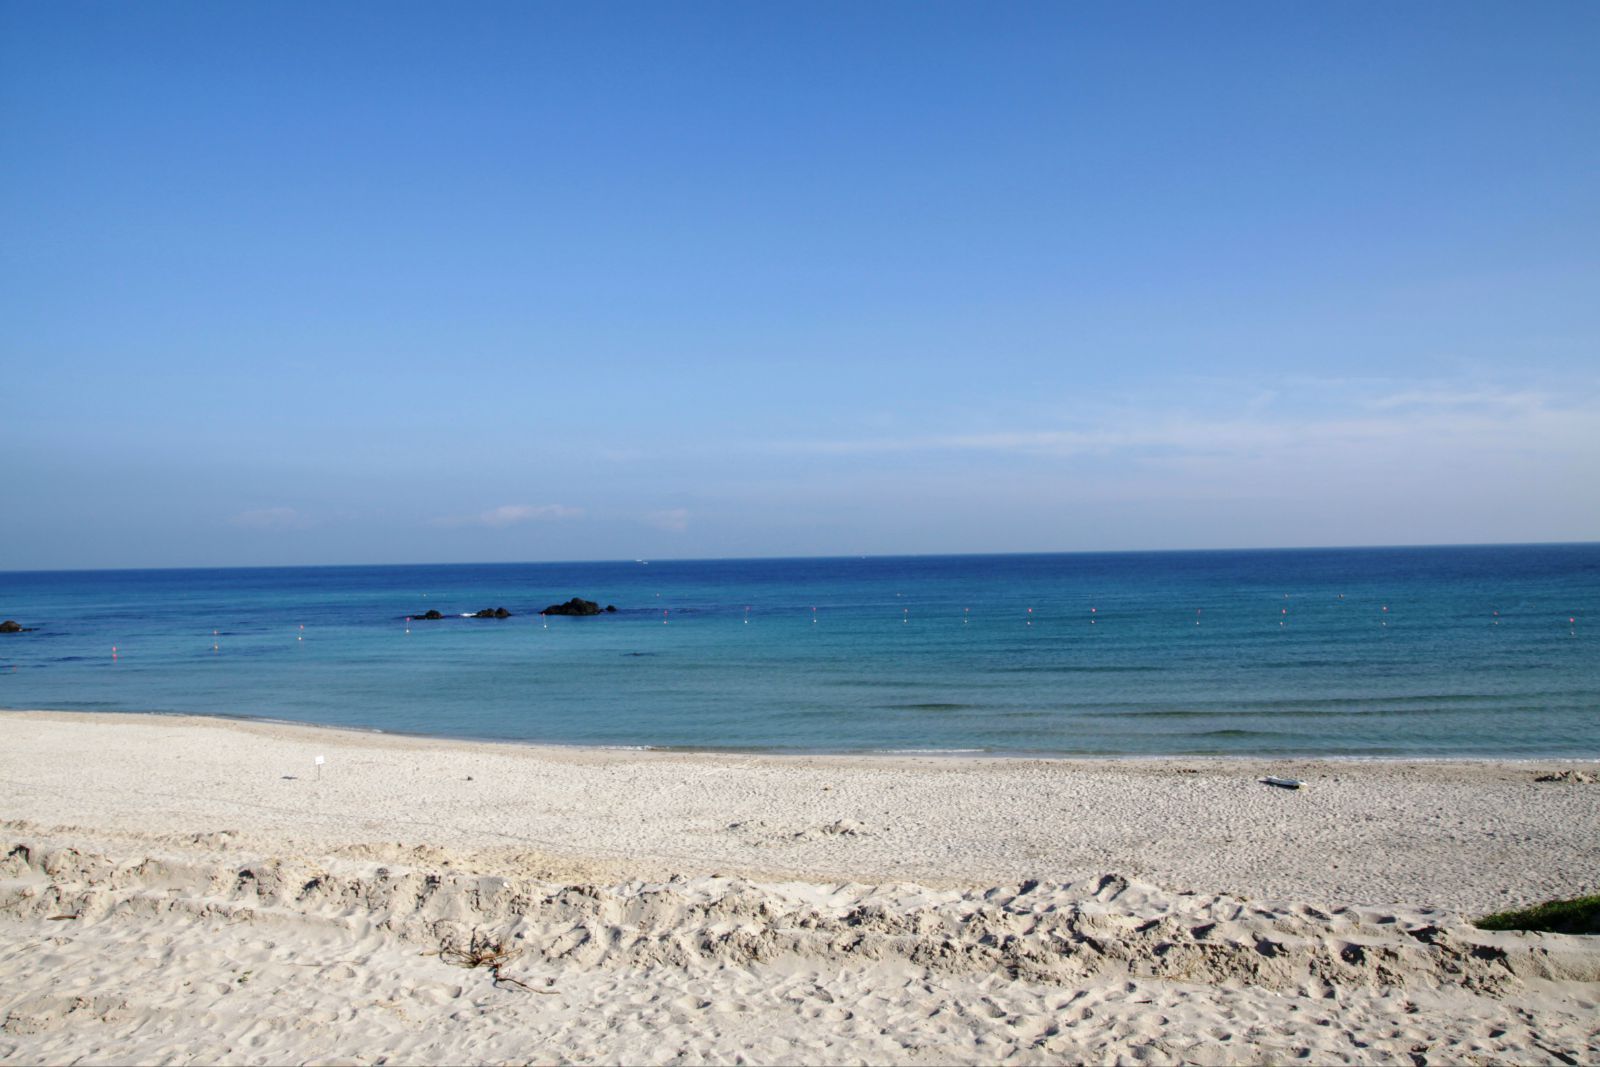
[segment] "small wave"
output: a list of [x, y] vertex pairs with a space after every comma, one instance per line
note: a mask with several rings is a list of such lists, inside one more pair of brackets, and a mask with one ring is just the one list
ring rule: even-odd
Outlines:
[[1163, 670], [1162, 666], [1150, 664], [1116, 665], [1079, 665], [1056, 663], [1046, 663], [1035, 665], [1009, 666], [996, 666], [988, 669], [990, 673], [1003, 674], [1034, 674], [1038, 673], [1055, 674], [1146, 673], [1153, 673]]
[[128, 710], [118, 702], [110, 701], [63, 701], [57, 702], [58, 706], [47, 709], [13, 709], [18, 710], [82, 711], [107, 711], [120, 712]]
[[[290, 719], [264, 715], [213, 713], [205, 713], [205, 717], [212, 717], [322, 730], [341, 731], [368, 734], [390, 734], [390, 730], [372, 726], [324, 723], [300, 719]], [[151, 714], [167, 714], [181, 716], [192, 715], [197, 713], [185, 711], [172, 711], [168, 712], [155, 712]], [[425, 734], [414, 734], [411, 736], [432, 736]]]
[[940, 711], [970, 709], [981, 707], [979, 705], [949, 702], [913, 702], [911, 703], [895, 703], [878, 705], [880, 709], [895, 710], [909, 710]]
[[1293, 659], [1278, 661], [1260, 661], [1249, 665], [1254, 669], [1283, 669], [1292, 670], [1310, 668], [1336, 668], [1347, 669], [1365, 667], [1362, 661], [1350, 659], [1328, 659], [1324, 660], [1312, 659]]

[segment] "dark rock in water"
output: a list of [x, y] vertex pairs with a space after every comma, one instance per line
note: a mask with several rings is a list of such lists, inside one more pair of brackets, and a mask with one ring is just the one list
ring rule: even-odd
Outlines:
[[21, 624], [14, 620], [6, 620], [0, 623], [0, 633], [14, 633], [27, 632], [33, 628], [24, 628]]
[[420, 620], [439, 620], [444, 617], [441, 612], [435, 609], [431, 609], [424, 614], [413, 616], [413, 619]]
[[615, 613], [618, 609], [613, 605], [607, 605], [604, 610], [605, 612], [610, 613]]
[[596, 602], [574, 597], [564, 604], [550, 605], [540, 613], [546, 615], [591, 616], [600, 614], [602, 609]]
[[511, 614], [504, 606], [493, 609], [486, 608], [474, 613], [471, 617], [478, 618], [506, 618], [511, 617]]

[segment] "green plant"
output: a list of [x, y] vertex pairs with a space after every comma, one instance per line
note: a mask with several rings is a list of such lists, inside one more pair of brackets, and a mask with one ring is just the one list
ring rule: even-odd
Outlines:
[[1529, 908], [1504, 911], [1475, 920], [1474, 925], [1481, 929], [1534, 931], [1573, 934], [1600, 934], [1600, 894], [1568, 900], [1547, 902]]

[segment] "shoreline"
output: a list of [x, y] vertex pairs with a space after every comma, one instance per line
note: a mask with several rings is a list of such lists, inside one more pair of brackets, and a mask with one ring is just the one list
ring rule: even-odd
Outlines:
[[1077, 753], [1062, 751], [1045, 751], [973, 749], [788, 749], [600, 744], [413, 732], [374, 727], [329, 724], [225, 712], [150, 711], [45, 709], [0, 707], [0, 720], [7, 716], [40, 716], [172, 719], [269, 726], [452, 744], [506, 746], [553, 752], [636, 753], [717, 757], [756, 757], [776, 759], [946, 759], [1114, 764], [1181, 760], [1250, 763], [1328, 763], [1508, 765], [1565, 763], [1600, 764], [1600, 747], [1593, 755], [1552, 754], [1512, 755], [1403, 754], [1297, 753], [1273, 754], [1241, 753]]
[[[619, 878], [732, 871], [756, 877], [980, 885], [1040, 878], [1063, 881], [1114, 871], [1181, 888], [1265, 898], [1422, 905], [1486, 912], [1594, 890], [1600, 863], [1600, 784], [1537, 782], [1539, 774], [1593, 767], [1590, 760], [1364, 759], [1225, 757], [1016, 757], [985, 754], [778, 754], [606, 748], [438, 738], [221, 716], [36, 711], [0, 713], [12, 753], [0, 767], [11, 796], [0, 803], [0, 820], [140, 829], [157, 815], [174, 832], [243, 827], [265, 839], [329, 849], [393, 842], [470, 851], [490, 871], [533, 851], [548, 870], [602, 871]], [[1302, 779], [1306, 788], [1288, 792], [1259, 783], [1266, 774]], [[93, 797], [73, 787], [87, 775], [96, 783]]]

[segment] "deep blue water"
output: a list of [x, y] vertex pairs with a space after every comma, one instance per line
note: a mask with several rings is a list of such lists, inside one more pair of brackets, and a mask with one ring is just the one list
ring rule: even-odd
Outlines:
[[[91, 572], [0, 573], [0, 613], [39, 630], [0, 638], [0, 707], [221, 713], [450, 736], [569, 743], [792, 751], [937, 750], [1086, 754], [1600, 755], [1600, 544], [1421, 548]], [[614, 616], [540, 619], [538, 609], [578, 594], [620, 608]], [[505, 605], [514, 619], [404, 622], [430, 608], [453, 613]]]

